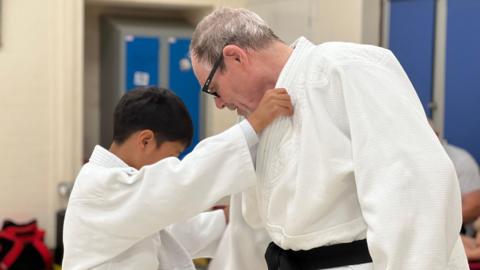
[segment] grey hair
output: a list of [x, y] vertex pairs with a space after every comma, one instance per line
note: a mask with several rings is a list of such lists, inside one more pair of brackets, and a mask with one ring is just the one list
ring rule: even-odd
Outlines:
[[[205, 63], [211, 66], [219, 58], [225, 45], [233, 44], [245, 49], [252, 49], [256, 50], [264, 48], [274, 41], [281, 41], [261, 18], [255, 13], [249, 10], [241, 8], [236, 9], [232, 8], [223, 7], [216, 10], [204, 18], [197, 26], [193, 34], [190, 49], [192, 53], [201, 63]], [[223, 61], [220, 66], [220, 70], [224, 68]]]

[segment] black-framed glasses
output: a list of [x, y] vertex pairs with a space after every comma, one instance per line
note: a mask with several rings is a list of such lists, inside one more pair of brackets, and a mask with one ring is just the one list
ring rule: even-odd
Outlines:
[[214, 96], [218, 98], [219, 96], [220, 98], [219, 94], [214, 91], [211, 91], [209, 88], [211, 81], [213, 78], [215, 74], [223, 59], [223, 53], [221, 53], [219, 57], [215, 63], [204, 84], [201, 90], [201, 91]]

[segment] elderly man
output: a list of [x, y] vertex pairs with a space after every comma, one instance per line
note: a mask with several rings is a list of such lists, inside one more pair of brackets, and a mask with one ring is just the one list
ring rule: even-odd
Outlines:
[[291, 96], [295, 107], [293, 118], [278, 119], [262, 133], [256, 154], [257, 189], [245, 192], [242, 197], [242, 210], [245, 220], [253, 227], [264, 227], [272, 240], [265, 255], [269, 269], [325, 269], [330, 268], [407, 270], [468, 269], [459, 235], [461, 220], [461, 199], [454, 168], [442, 146], [431, 129], [416, 93], [401, 66], [390, 51], [373, 46], [335, 42], [316, 45], [302, 37], [290, 46], [281, 41], [257, 14], [244, 9], [221, 8], [204, 18], [198, 25], [193, 35], [191, 49], [194, 71], [205, 92], [214, 96], [217, 108], [235, 110], [239, 115], [247, 116], [257, 107], [266, 89], [285, 88]]

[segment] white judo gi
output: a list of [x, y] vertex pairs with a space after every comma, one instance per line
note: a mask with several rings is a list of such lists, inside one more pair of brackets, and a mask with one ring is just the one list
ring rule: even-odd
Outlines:
[[243, 270], [247, 269], [258, 270], [267, 270], [267, 265], [264, 256], [265, 251], [271, 239], [264, 228], [251, 228], [245, 221], [242, 215], [242, 194], [234, 194], [230, 201], [230, 216], [229, 223], [222, 237], [219, 245], [214, 257], [209, 266], [208, 270]]
[[317, 247], [366, 239], [373, 262], [368, 268], [378, 270], [421, 270], [468, 269], [459, 234], [462, 219], [460, 193], [453, 165], [430, 127], [417, 95], [402, 67], [390, 51], [373, 46], [333, 42], [316, 46], [304, 38], [300, 38], [294, 45], [293, 53], [281, 72], [276, 87], [287, 89], [292, 98], [295, 109], [293, 118], [279, 118], [263, 132], [258, 146], [256, 166], [258, 180], [256, 191], [244, 193], [243, 210], [245, 219], [252, 227], [264, 227], [275, 243], [284, 249], [307, 250]]
[[255, 184], [255, 175], [249, 147], [257, 143], [258, 139], [251, 128], [247, 122], [243, 122], [216, 136], [211, 137], [199, 143], [195, 149], [181, 161], [176, 158], [167, 158], [138, 170], [130, 167], [117, 157], [100, 146], [96, 147], [88, 163], [83, 166], [76, 180], [67, 208], [64, 226], [64, 257], [62, 269], [67, 270], [94, 269], [195, 270], [191, 260], [192, 256], [211, 256], [215, 248], [216, 241], [220, 238], [224, 228], [224, 217], [222, 212], [202, 214], [189, 220], [188, 218], [208, 208], [225, 195], [241, 192]]

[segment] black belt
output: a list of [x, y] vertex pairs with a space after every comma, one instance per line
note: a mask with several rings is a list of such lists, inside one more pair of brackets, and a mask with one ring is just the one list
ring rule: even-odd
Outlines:
[[269, 270], [314, 270], [332, 268], [373, 262], [369, 253], [366, 239], [353, 242], [320, 247], [309, 250], [301, 250], [297, 251], [289, 250], [284, 250], [274, 243], [270, 243], [266, 251], [265, 256]]

